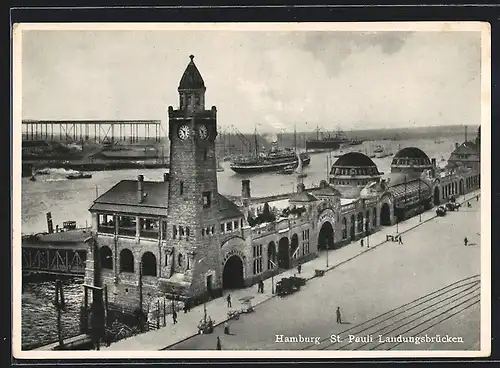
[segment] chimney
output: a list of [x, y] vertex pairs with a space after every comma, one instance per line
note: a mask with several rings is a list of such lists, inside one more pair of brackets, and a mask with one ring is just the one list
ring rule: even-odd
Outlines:
[[432, 167], [435, 168], [436, 168], [436, 159], [434, 158], [431, 159]]
[[432, 178], [435, 178], [436, 176], [436, 159], [434, 158], [432, 158], [431, 161], [432, 164], [431, 173]]
[[246, 179], [244, 180], [242, 180], [242, 186], [241, 197], [242, 203], [248, 203], [251, 197], [250, 186], [250, 180]]
[[137, 184], [138, 184], [137, 188], [138, 202], [141, 203], [143, 202], [144, 196], [144, 189], [143, 185], [144, 177], [143, 175], [139, 175]]
[[168, 173], [164, 173], [163, 176], [164, 182], [169, 182], [170, 176], [170, 174]]
[[321, 180], [319, 184], [320, 189], [324, 189], [328, 187], [329, 185], [327, 181], [325, 180]]
[[303, 183], [299, 183], [297, 186], [297, 193], [300, 193], [305, 191], [305, 185]]
[[455, 149], [458, 149], [459, 145], [460, 144], [456, 142], [455, 145]]

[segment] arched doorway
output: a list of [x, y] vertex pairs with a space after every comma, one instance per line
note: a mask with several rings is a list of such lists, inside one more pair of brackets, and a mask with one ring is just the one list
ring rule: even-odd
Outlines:
[[274, 241], [271, 241], [268, 245], [267, 251], [268, 261], [268, 269], [272, 269], [276, 267], [277, 267], [276, 260], [276, 247]]
[[236, 289], [244, 287], [243, 274], [243, 263], [240, 257], [236, 255], [232, 255], [232, 256], [228, 258], [224, 266], [223, 271], [223, 278], [222, 282], [223, 284], [223, 289]]
[[120, 253], [120, 272], [127, 272], [134, 273], [134, 257], [132, 252], [128, 249], [123, 249]]
[[463, 195], [465, 193], [464, 182], [463, 180], [460, 180], [459, 185], [459, 195]]
[[388, 203], [383, 203], [381, 210], [380, 217], [380, 224], [384, 226], [389, 226], [391, 225], [390, 214], [390, 208]]
[[332, 224], [328, 221], [326, 221], [321, 227], [318, 237], [318, 249], [321, 250], [329, 249], [333, 249], [334, 237], [334, 232]]
[[102, 246], [99, 251], [100, 255], [101, 268], [106, 269], [113, 269], [113, 262], [112, 253], [111, 249], [107, 246]]
[[434, 205], [439, 205], [440, 203], [440, 194], [439, 187], [436, 186], [434, 190]]
[[298, 257], [298, 253], [299, 241], [298, 236], [297, 234], [293, 234], [291, 240], [291, 255], [294, 259]]
[[283, 268], [288, 269], [290, 266], [290, 261], [289, 256], [290, 258], [289, 249], [289, 241], [287, 237], [286, 237], [279, 239], [278, 250], [278, 264], [280, 268]]
[[154, 254], [150, 252], [145, 252], [142, 257], [142, 265], [143, 275], [146, 276], [157, 276], [157, 267], [156, 258]]
[[350, 239], [353, 240], [355, 239], [355, 216], [353, 215], [351, 215], [350, 222]]

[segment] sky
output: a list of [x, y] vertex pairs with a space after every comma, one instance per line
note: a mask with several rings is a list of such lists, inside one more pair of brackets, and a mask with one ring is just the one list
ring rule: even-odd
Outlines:
[[23, 31], [22, 54], [22, 118], [39, 120], [84, 119], [119, 120], [135, 119], [167, 121], [168, 105], [178, 106], [178, 84], [192, 54], [206, 84], [206, 108], [217, 106], [219, 126], [226, 127], [233, 125], [241, 132], [265, 131], [269, 132], [294, 131], [314, 131], [318, 125], [324, 130], [347, 130], [440, 125], [479, 125], [481, 91], [480, 76], [481, 32], [390, 32], [306, 31], [290, 32], [260, 31], [49, 31]]

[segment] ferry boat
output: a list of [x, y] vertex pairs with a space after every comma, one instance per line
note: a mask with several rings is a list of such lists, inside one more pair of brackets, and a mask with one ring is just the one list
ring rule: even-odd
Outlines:
[[298, 156], [299, 155], [303, 166], [309, 165], [311, 158], [305, 151], [297, 155], [293, 150], [287, 149], [283, 150], [271, 150], [271, 152], [262, 153], [256, 157], [244, 157], [233, 161], [230, 165], [230, 167], [234, 172], [243, 174], [248, 173], [269, 172], [282, 170], [290, 166], [294, 167], [294, 168], [298, 166], [299, 160]]
[[255, 154], [234, 159], [229, 166], [234, 172], [242, 174], [251, 173], [274, 172], [281, 171], [290, 166], [295, 168], [298, 167], [301, 161], [302, 166], [307, 166], [310, 162], [311, 158], [307, 152], [298, 153], [297, 148], [293, 149], [287, 148], [283, 149], [278, 146], [277, 140], [273, 140], [271, 150], [264, 152], [258, 153], [257, 131], [256, 130], [254, 136], [256, 149]]

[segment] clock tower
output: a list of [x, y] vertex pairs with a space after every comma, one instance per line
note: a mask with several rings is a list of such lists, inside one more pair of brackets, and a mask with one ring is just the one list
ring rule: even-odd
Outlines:
[[216, 116], [216, 107], [205, 110], [205, 94], [206, 88], [202, 77], [191, 55], [190, 60], [180, 81], [178, 89], [179, 97], [179, 109], [169, 106], [168, 111], [170, 150], [170, 173], [168, 199], [167, 230], [164, 246], [166, 255], [165, 270], [166, 283], [176, 290], [176, 294], [192, 295], [213, 294], [221, 288], [221, 269], [219, 236], [220, 222], [218, 217], [219, 199], [217, 180], [215, 140], [217, 135]]

